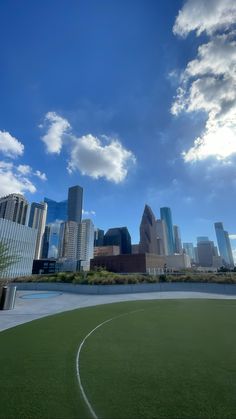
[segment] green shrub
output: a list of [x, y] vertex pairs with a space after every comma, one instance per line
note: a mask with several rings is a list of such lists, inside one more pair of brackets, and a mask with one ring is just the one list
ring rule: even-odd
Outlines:
[[159, 277], [159, 282], [166, 282], [167, 280], [167, 275], [163, 274], [162, 273]]

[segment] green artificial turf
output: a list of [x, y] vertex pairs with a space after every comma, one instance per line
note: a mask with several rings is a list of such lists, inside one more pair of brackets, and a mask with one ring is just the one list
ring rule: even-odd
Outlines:
[[119, 303], [77, 310], [35, 321], [0, 333], [0, 417], [5, 419], [10, 418], [52, 418], [56, 419], [87, 418], [91, 417], [80, 393], [76, 376], [75, 359], [80, 342], [92, 329], [105, 320], [116, 317], [95, 331], [86, 341], [81, 352], [81, 378], [86, 393], [98, 417], [111, 419], [142, 418], [236, 418], [236, 300], [157, 300]]

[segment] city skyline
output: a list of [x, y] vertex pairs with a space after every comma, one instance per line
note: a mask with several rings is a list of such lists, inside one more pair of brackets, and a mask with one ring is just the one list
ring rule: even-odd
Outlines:
[[150, 205], [156, 217], [160, 219], [159, 208], [171, 207], [174, 225], [180, 226], [182, 242], [195, 242], [195, 237], [205, 235], [216, 242], [214, 222], [223, 222], [231, 238], [235, 257], [236, 251], [236, 231], [234, 209], [236, 202], [235, 164], [236, 146], [236, 120], [234, 88], [235, 74], [231, 71], [235, 64], [235, 34], [232, 29], [236, 19], [236, 7], [233, 1], [185, 0], [154, 0], [120, 1], [92, 0], [86, 1], [57, 2], [53, 0], [49, 4], [28, 2], [25, 8], [11, 0], [0, 5], [2, 20], [0, 35], [2, 77], [0, 81], [1, 92], [0, 117], [0, 196], [12, 193], [23, 193], [29, 202], [40, 202], [47, 196], [58, 202], [66, 199], [65, 192], [70, 185], [81, 185], [86, 192], [84, 200], [84, 218], [91, 218], [95, 226], [106, 231], [112, 227], [127, 226], [134, 244], [139, 242], [139, 225], [145, 204]]
[[[59, 235], [60, 226], [68, 221], [73, 213], [73, 218], [78, 211], [77, 224], [83, 221], [89, 220], [88, 214], [82, 209], [82, 202], [84, 195], [83, 187], [76, 185], [68, 187], [67, 199], [60, 201], [55, 201], [50, 198], [46, 197], [40, 203], [27, 201], [23, 195], [19, 194], [11, 194], [0, 197], [0, 218], [4, 218], [12, 220], [18, 223], [27, 225], [36, 228], [41, 216], [36, 211], [41, 210], [46, 206], [46, 214], [44, 222], [46, 235], [48, 226], [54, 228], [53, 233]], [[197, 245], [198, 241], [208, 241], [210, 237], [197, 235], [191, 242], [182, 241], [181, 232], [181, 226], [172, 223], [172, 210], [168, 207], [159, 208], [159, 217], [152, 211], [151, 207], [145, 204], [140, 221], [138, 238], [139, 246], [142, 233], [142, 224], [144, 219], [149, 222], [151, 217], [153, 218], [152, 225], [155, 220], [155, 233], [153, 239], [156, 235], [157, 241], [166, 239], [166, 244], [160, 245], [166, 247], [166, 254], [180, 253], [176, 249], [188, 248], [189, 244]], [[214, 221], [213, 227], [216, 232], [212, 240], [222, 255], [225, 251], [221, 252], [221, 244], [218, 237], [216, 225], [220, 225], [226, 241], [224, 246], [232, 246], [232, 242], [227, 231], [223, 230], [223, 221]], [[101, 226], [94, 225], [94, 240], [98, 240], [97, 233], [102, 232], [102, 241], [107, 233], [111, 230], [121, 230], [125, 229], [129, 231], [128, 226], [109, 226], [107, 230], [100, 229]], [[13, 212], [17, 214], [19, 213], [18, 202], [23, 201], [27, 211], [24, 216], [24, 221], [14, 220]], [[168, 248], [168, 236], [172, 230], [172, 248]], [[74, 208], [71, 212], [68, 208], [68, 199]], [[163, 228], [160, 224], [164, 222], [165, 226], [165, 233], [160, 230]], [[131, 243], [135, 245], [138, 244], [134, 240], [130, 234]], [[10, 208], [11, 201], [18, 209], [16, 213], [15, 207]], [[162, 253], [159, 248], [160, 242], [156, 248]], [[8, 206], [5, 205], [8, 201]], [[6, 208], [9, 208], [7, 213]], [[163, 237], [163, 233], [166, 238]], [[43, 257], [47, 257], [45, 254]]]

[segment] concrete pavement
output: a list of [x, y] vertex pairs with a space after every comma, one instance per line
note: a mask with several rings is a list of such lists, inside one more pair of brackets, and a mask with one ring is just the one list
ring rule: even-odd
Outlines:
[[68, 293], [62, 293], [59, 295], [55, 295], [49, 298], [31, 299], [23, 299], [22, 296], [26, 296], [32, 294], [42, 293], [42, 291], [17, 291], [15, 306], [14, 310], [6, 310], [0, 311], [0, 331], [2, 331], [33, 320], [58, 313], [72, 310], [78, 308], [87, 307], [117, 302], [141, 300], [166, 299], [183, 299], [187, 298], [196, 299], [236, 299], [236, 295], [229, 295], [209, 293], [175, 291], [165, 292], [139, 293], [127, 294], [105, 295], [84, 295]]

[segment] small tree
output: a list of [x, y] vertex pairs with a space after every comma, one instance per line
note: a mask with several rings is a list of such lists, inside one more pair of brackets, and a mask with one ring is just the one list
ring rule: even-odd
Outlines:
[[15, 263], [19, 260], [19, 257], [10, 253], [9, 248], [3, 241], [0, 241], [0, 275], [1, 277], [1, 273], [11, 265]]

